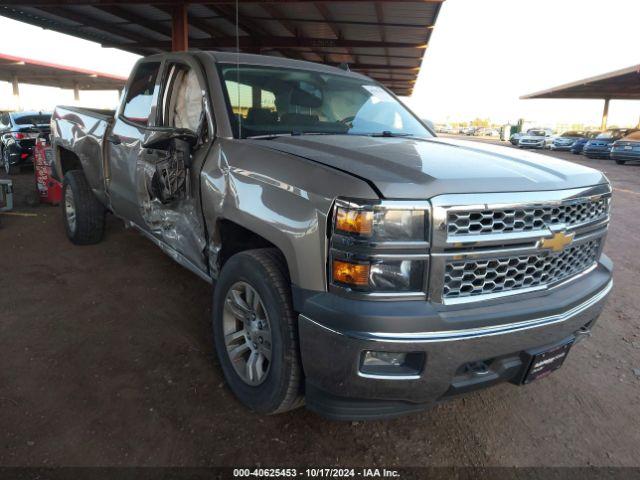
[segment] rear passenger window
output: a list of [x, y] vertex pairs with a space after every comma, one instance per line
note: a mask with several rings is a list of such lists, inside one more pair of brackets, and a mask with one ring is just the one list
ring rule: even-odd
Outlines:
[[151, 62], [141, 64], [135, 73], [127, 94], [123, 115], [128, 120], [145, 126], [149, 124], [149, 120], [158, 88], [156, 82], [160, 66], [160, 62]]

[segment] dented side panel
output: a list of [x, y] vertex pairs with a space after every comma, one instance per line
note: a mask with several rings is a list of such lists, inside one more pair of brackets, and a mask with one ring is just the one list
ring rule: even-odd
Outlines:
[[104, 147], [105, 137], [113, 119], [107, 112], [101, 113], [97, 111], [72, 107], [59, 106], [55, 109], [52, 121], [52, 146], [55, 157], [55, 168], [57, 177], [63, 179], [63, 167], [61, 163], [60, 148], [72, 152], [78, 157], [88, 182], [97, 198], [104, 204], [108, 204], [108, 199], [106, 194], [104, 170]]
[[323, 291], [326, 287], [326, 235], [327, 219], [332, 203], [337, 195], [349, 191], [351, 196], [359, 198], [376, 198], [376, 195], [366, 183], [349, 175], [295, 156], [272, 151], [249, 142], [225, 139], [218, 139], [202, 172], [202, 187], [203, 213], [211, 236], [209, 252], [213, 278], [217, 276], [217, 258], [221, 245], [217, 233], [219, 220], [229, 220], [263, 237], [282, 251], [288, 263], [292, 284], [310, 290]]

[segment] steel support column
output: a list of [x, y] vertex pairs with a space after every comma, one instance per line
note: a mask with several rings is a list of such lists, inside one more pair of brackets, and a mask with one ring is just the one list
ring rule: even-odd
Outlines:
[[80, 92], [79, 85], [80, 84], [76, 83], [74, 85], [74, 99], [77, 103], [80, 99]]
[[13, 92], [14, 104], [17, 109], [19, 109], [20, 105], [19, 80], [18, 82], [18, 76], [14, 74], [12, 77], [12, 86]]
[[172, 51], [186, 51], [189, 47], [189, 41], [188, 34], [189, 30], [188, 21], [187, 4], [181, 4], [173, 7], [172, 18]]
[[609, 107], [610, 99], [605, 97], [601, 125], [601, 130], [605, 130], [607, 126]]

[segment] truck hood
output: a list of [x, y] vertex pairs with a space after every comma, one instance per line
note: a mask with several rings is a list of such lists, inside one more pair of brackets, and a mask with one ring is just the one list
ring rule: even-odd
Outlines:
[[375, 187], [383, 198], [396, 199], [425, 199], [441, 194], [555, 190], [575, 188], [599, 184], [607, 181], [603, 174], [596, 170], [547, 156], [486, 143], [441, 138], [423, 139], [396, 137], [377, 137], [338, 135], [304, 135], [300, 136], [283, 136], [272, 139], [248, 140], [254, 145], [294, 155], [341, 170], [366, 180]]

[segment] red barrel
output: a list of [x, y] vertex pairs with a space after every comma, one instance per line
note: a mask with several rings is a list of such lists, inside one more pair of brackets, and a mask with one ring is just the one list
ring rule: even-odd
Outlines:
[[46, 203], [54, 205], [58, 205], [62, 199], [62, 186], [60, 182], [53, 177], [53, 152], [44, 138], [37, 138], [34, 150], [34, 166], [36, 185], [41, 203]]

